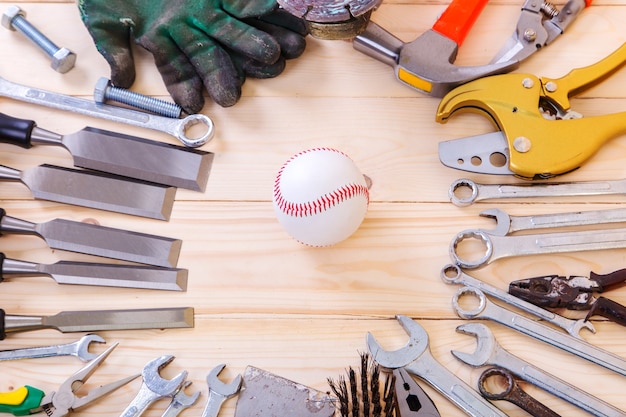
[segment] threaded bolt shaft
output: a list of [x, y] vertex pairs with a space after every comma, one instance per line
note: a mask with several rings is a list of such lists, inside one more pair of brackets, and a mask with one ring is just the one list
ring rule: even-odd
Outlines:
[[18, 31], [24, 35], [47, 54], [52, 59], [50, 67], [63, 74], [73, 68], [76, 59], [76, 55], [68, 49], [59, 47], [35, 27], [25, 19], [26, 13], [16, 5], [9, 7], [2, 16], [2, 25], [8, 29]]
[[142, 110], [147, 111], [163, 116], [171, 118], [180, 118], [183, 109], [177, 104], [151, 97], [142, 94], [118, 87], [112, 86], [110, 80], [102, 76], [98, 81], [94, 90], [94, 100], [98, 103], [104, 104], [108, 101], [113, 101], [131, 106]]

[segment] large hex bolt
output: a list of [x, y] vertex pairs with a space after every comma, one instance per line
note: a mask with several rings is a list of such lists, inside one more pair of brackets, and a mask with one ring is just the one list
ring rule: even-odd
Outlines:
[[1, 21], [2, 26], [10, 30], [16, 30], [22, 33], [36, 45], [42, 49], [51, 59], [51, 67], [56, 71], [60, 73], [65, 73], [72, 69], [75, 63], [76, 57], [75, 53], [66, 48], [60, 48], [50, 40], [25, 19], [26, 13], [16, 5], [12, 5], [6, 10], [2, 16]]

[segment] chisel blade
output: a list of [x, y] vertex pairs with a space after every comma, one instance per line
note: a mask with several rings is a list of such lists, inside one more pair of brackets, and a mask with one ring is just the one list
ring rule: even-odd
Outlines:
[[43, 329], [54, 329], [63, 333], [78, 332], [95, 332], [111, 330], [169, 329], [174, 328], [194, 328], [194, 310], [191, 306], [170, 308], [79, 311], [66, 311], [50, 316], [30, 316], [5, 314], [4, 310], [0, 310], [0, 340], [6, 338], [5, 334]]
[[175, 187], [106, 175], [100, 173], [84, 171], [44, 164], [36, 167], [29, 168], [21, 172], [0, 165], [0, 179], [20, 180], [28, 187], [35, 198], [75, 205], [164, 220], [168, 220], [172, 210], [176, 191]]
[[205, 191], [214, 154], [196, 149], [168, 144], [90, 127], [86, 127], [80, 131], [64, 136], [62, 142], [72, 155], [76, 166], [167, 185], [198, 191]]

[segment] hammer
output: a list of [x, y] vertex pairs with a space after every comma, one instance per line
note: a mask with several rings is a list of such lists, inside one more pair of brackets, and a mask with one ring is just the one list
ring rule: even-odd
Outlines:
[[453, 0], [430, 29], [411, 42], [405, 43], [375, 23], [370, 21], [364, 32], [354, 38], [353, 45], [355, 49], [393, 67], [398, 79], [409, 86], [434, 97], [442, 97], [457, 86], [482, 77], [512, 71], [520, 65], [518, 60], [480, 66], [458, 66], [454, 64], [459, 47], [484, 8], [488, 0]]

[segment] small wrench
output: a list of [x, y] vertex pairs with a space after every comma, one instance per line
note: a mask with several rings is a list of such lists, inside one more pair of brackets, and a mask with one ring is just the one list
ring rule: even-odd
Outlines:
[[506, 417], [504, 413], [484, 399], [472, 388], [435, 359], [430, 352], [428, 334], [422, 326], [407, 316], [397, 315], [397, 319], [410, 338], [405, 347], [395, 351], [385, 351], [371, 334], [367, 333], [367, 345], [372, 358], [381, 366], [388, 369], [395, 369], [403, 367], [410, 373], [422, 378], [461, 409], [467, 414], [476, 417], [489, 417], [493, 416]]
[[459, 266], [450, 264], [443, 267], [440, 275], [443, 281], [447, 284], [458, 284], [477, 289], [537, 317], [553, 324], [565, 330], [572, 336], [581, 339], [580, 331], [583, 327], [594, 333], [597, 331], [591, 322], [583, 319], [573, 320], [547, 310], [519, 298], [464, 273]]
[[[519, 256], [596, 250], [619, 249], [626, 248], [626, 228], [619, 229], [594, 230], [514, 236], [497, 236], [479, 229], [470, 229], [459, 232], [453, 239], [448, 249], [453, 262], [463, 268], [470, 269], [480, 268], [500, 258]], [[466, 239], [480, 240], [485, 247], [485, 254], [477, 259], [465, 259], [457, 253], [458, 246]]]
[[511, 216], [501, 209], [495, 208], [483, 211], [479, 215], [483, 217], [493, 218], [496, 222], [496, 226], [494, 230], [489, 230], [488, 233], [499, 236], [505, 236], [519, 231], [563, 227], [603, 224], [626, 222], [626, 209], [620, 208], [616, 209], [585, 211], [539, 215], [525, 216]]
[[75, 356], [84, 362], [88, 362], [99, 356], [89, 352], [89, 347], [92, 342], [97, 343], [106, 343], [102, 337], [94, 334], [87, 334], [75, 342], [66, 344], [47, 346], [6, 350], [0, 351], [0, 361], [37, 358], [53, 357], [60, 356]]
[[238, 375], [231, 383], [227, 384], [224, 383], [217, 377], [227, 365], [221, 364], [214, 368], [208, 375], [206, 379], [209, 390], [208, 399], [201, 417], [217, 417], [221, 408], [223, 403], [229, 398], [235, 395], [240, 391], [242, 383], [242, 376]]
[[[512, 374], [507, 369], [500, 367], [493, 367], [487, 369], [480, 375], [478, 383], [479, 390], [484, 397], [492, 401], [497, 400], [502, 400], [510, 402], [516, 405], [535, 417], [559, 417], [561, 416], [553, 411], [523, 390], [519, 385]], [[505, 381], [505, 385], [504, 389], [497, 391], [491, 390], [489, 386], [489, 379], [499, 377]]]
[[191, 395], [187, 395], [184, 390], [193, 383], [190, 381], [185, 381], [178, 391], [173, 396], [171, 401], [169, 405], [162, 415], [162, 417], [175, 417], [179, 415], [183, 410], [193, 405], [197, 400], [200, 394], [200, 390]]
[[[469, 179], [458, 179], [451, 184], [448, 194], [451, 202], [455, 205], [460, 207], [469, 206], [475, 202], [488, 199], [513, 198], [551, 197], [568, 196], [609, 195], [620, 194], [626, 194], [626, 179], [622, 180], [552, 183], [545, 184], [525, 183], [508, 185], [488, 184], [479, 184]], [[459, 188], [468, 188], [472, 191], [470, 197], [459, 197], [456, 193]]]
[[163, 355], [152, 360], [146, 364], [142, 372], [143, 381], [139, 391], [136, 396], [122, 413], [120, 417], [138, 417], [155, 401], [159, 399], [172, 396], [180, 390], [187, 376], [187, 371], [183, 371], [173, 378], [169, 380], [164, 379], [160, 376], [159, 371], [173, 361], [174, 356], [170, 355]]
[[489, 328], [481, 323], [472, 322], [457, 327], [457, 332], [475, 336], [477, 340], [476, 352], [468, 353], [453, 350], [451, 353], [460, 360], [474, 367], [489, 365], [501, 367], [506, 369], [520, 378], [596, 416], [612, 417], [625, 415], [624, 412], [588, 393], [583, 391], [564, 381], [534, 366], [509, 352], [500, 345]]
[[[626, 359], [597, 347], [587, 342], [558, 331], [541, 323], [506, 309], [489, 301], [482, 291], [468, 287], [463, 287], [457, 291], [452, 302], [453, 308], [458, 316], [465, 319], [488, 319], [499, 323], [519, 332], [566, 351], [622, 375], [626, 377]], [[470, 310], [463, 309], [458, 300], [465, 296], [475, 296], [478, 300], [478, 306]]]
[[[194, 114], [181, 119], [177, 119], [154, 115], [122, 107], [96, 103], [96, 102], [17, 84], [0, 77], [0, 96], [6, 97], [25, 102], [77, 113], [89, 116], [159, 131], [167, 133], [173, 136], [189, 147], [199, 147], [212, 139], [214, 132], [214, 124], [210, 118], [202, 114]], [[205, 124], [205, 132], [197, 138], [191, 138], [186, 135], [187, 128], [198, 123]]]

